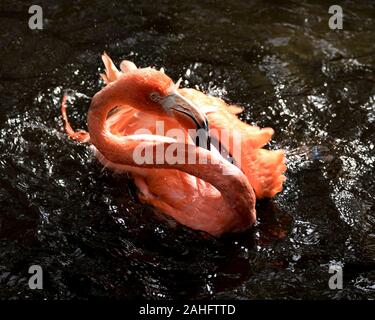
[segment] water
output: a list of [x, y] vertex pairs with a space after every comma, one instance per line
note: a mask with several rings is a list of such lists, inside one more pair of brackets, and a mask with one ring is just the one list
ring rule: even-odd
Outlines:
[[[0, 99], [1, 103], [0, 124], [0, 298], [24, 299], [108, 297], [125, 298], [234, 298], [239, 299], [288, 298], [349, 298], [354, 299], [375, 298], [375, 212], [374, 208], [375, 116], [375, 6], [373, 2], [344, 1], [344, 30], [331, 31], [328, 27], [328, 6], [325, 1], [303, 2], [256, 1], [204, 2], [193, 0], [174, 4], [163, 1], [134, 1], [124, 3], [93, 1], [39, 1], [44, 10], [44, 30], [32, 32], [27, 26], [29, 4], [5, 0], [0, 3], [1, 34]], [[172, 228], [155, 218], [151, 208], [138, 202], [134, 185], [125, 175], [114, 175], [106, 171], [95, 161], [89, 148], [68, 140], [63, 132], [59, 104], [64, 90], [70, 90], [74, 107], [68, 109], [73, 126], [84, 130], [89, 98], [102, 87], [98, 74], [102, 67], [100, 55], [105, 49], [118, 64], [122, 59], [131, 59], [138, 65], [163, 67], [173, 79], [183, 78], [182, 86], [196, 87], [246, 108], [241, 118], [248, 123], [273, 127], [276, 133], [270, 147], [287, 149], [289, 169], [284, 191], [272, 201], [258, 202], [258, 224], [247, 232], [215, 239], [179, 226]], [[28, 289], [28, 267], [39, 263], [44, 269], [44, 290]], [[328, 288], [329, 265], [342, 265], [344, 269], [344, 290], [335, 291]]]

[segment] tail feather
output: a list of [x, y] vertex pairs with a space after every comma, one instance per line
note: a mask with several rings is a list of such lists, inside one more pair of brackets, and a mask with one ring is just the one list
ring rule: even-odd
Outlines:
[[271, 198], [282, 190], [283, 183], [286, 179], [283, 174], [286, 170], [285, 159], [285, 153], [281, 150], [275, 150], [257, 149], [253, 150], [249, 149], [243, 151], [241, 166], [242, 169], [252, 185], [258, 199], [265, 198]]
[[102, 56], [102, 60], [105, 66], [106, 70], [105, 69], [105, 74], [100, 74], [100, 75], [106, 84], [107, 84], [114, 81], [119, 77], [121, 76], [121, 73], [114, 64], [109, 56], [108, 56], [105, 51]]
[[137, 69], [136, 65], [132, 62], [127, 60], [123, 60], [120, 65], [120, 70], [124, 73], [131, 72], [129, 71], [135, 70]]

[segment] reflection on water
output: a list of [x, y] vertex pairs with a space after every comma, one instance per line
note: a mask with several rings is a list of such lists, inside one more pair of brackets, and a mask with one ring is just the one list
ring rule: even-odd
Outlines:
[[301, 147], [290, 150], [286, 153], [289, 158], [293, 158], [288, 161], [296, 162], [298, 158], [307, 161], [316, 161], [329, 162], [333, 160], [334, 158], [330, 151], [326, 146], [318, 145], [314, 145], [310, 146], [301, 146]]
[[[375, 54], [375, 8], [373, 3], [344, 2], [344, 30], [334, 32], [328, 28], [328, 8], [325, 0], [301, 4], [296, 2], [260, 1], [201, 2], [195, 0], [177, 4], [160, 3], [151, 7], [148, 1], [111, 2], [82, 1], [72, 5], [70, 1], [41, 1], [46, 17], [45, 30], [32, 32], [26, 27], [27, 8], [22, 2], [5, 0], [0, 5], [2, 31], [0, 88], [1, 92], [0, 135], [0, 274], [0, 298], [81, 298], [94, 296], [168, 298], [177, 297], [200, 298], [206, 297], [255, 299], [264, 298], [375, 298], [375, 187], [374, 182], [375, 142]], [[151, 208], [139, 203], [133, 184], [125, 175], [115, 175], [104, 170], [94, 159], [90, 148], [68, 140], [63, 132], [59, 109], [60, 98], [65, 90], [71, 90], [70, 118], [74, 127], [84, 129], [89, 98], [103, 86], [97, 74], [102, 70], [100, 55], [104, 49], [117, 61], [127, 58], [142, 66], [164, 67], [175, 81], [182, 76], [184, 86], [195, 87], [246, 107], [240, 118], [249, 123], [275, 127], [276, 134], [270, 146], [287, 149], [289, 172], [284, 191], [274, 201], [263, 201], [258, 204], [258, 221], [254, 228], [244, 233], [215, 239], [181, 227], [172, 228], [155, 218]], [[29, 291], [27, 268], [32, 264], [41, 264], [45, 271], [44, 291]], [[329, 266], [335, 263], [344, 265], [344, 290], [336, 292], [328, 288]]]

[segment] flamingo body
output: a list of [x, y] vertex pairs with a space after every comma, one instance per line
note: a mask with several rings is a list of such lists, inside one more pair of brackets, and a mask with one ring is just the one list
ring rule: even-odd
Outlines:
[[[237, 118], [236, 114], [242, 111], [240, 107], [227, 105], [222, 99], [212, 97], [193, 89], [177, 89], [163, 72], [148, 68], [139, 69], [130, 61], [123, 61], [120, 66], [121, 72], [116, 68], [110, 58], [104, 53], [103, 60], [107, 72], [101, 76], [108, 86], [95, 95], [91, 104], [88, 117], [89, 132], [75, 131], [70, 127], [66, 114], [65, 98], [62, 105], [62, 111], [66, 131], [71, 138], [83, 142], [91, 142], [95, 147], [96, 158], [106, 167], [116, 172], [130, 172], [139, 191], [140, 200], [151, 205], [159, 211], [171, 217], [180, 223], [193, 229], [207, 232], [215, 236], [231, 231], [243, 231], [255, 222], [255, 198], [269, 198], [281, 191], [285, 178], [282, 173], [286, 170], [283, 151], [272, 151], [261, 148], [270, 141], [274, 129], [268, 128], [263, 129], [245, 124]], [[221, 142], [230, 153], [234, 153], [232, 129], [237, 130], [241, 137], [241, 153], [237, 159], [241, 164], [240, 169], [222, 158], [218, 152], [209, 151], [195, 146], [191, 138], [186, 133], [184, 140], [178, 142], [186, 146], [186, 155], [207, 155], [209, 164], [149, 164], [137, 165], [129, 155], [142, 143], [146, 143], [155, 151], [155, 145], [169, 146], [176, 140], [158, 135], [157, 120], [163, 123], [165, 132], [172, 129], [188, 130], [192, 126], [182, 119], [170, 117], [159, 110], [151, 102], [144, 98], [151, 87], [162, 92], [168, 92], [174, 88], [182, 96], [193, 102], [207, 118], [215, 139], [220, 140], [220, 132], [226, 129], [229, 133], [229, 140]], [[138, 83], [135, 87], [131, 87], [131, 77], [142, 77], [142, 82], [137, 79]], [[151, 135], [136, 135], [140, 129], [150, 131]], [[232, 174], [222, 175], [224, 169], [229, 170]], [[132, 91], [127, 96], [121, 97], [125, 91]]]

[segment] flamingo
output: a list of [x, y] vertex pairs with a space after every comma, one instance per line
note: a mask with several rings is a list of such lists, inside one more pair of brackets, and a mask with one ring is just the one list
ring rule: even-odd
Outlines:
[[[90, 143], [98, 160], [107, 168], [115, 172], [129, 172], [137, 187], [140, 201], [151, 205], [159, 212], [192, 229], [206, 232], [214, 236], [220, 236], [227, 232], [240, 232], [252, 226], [256, 220], [255, 199], [271, 198], [281, 191], [286, 177], [282, 174], [286, 171], [284, 151], [280, 150], [268, 150], [261, 148], [269, 142], [274, 132], [272, 128], [261, 128], [249, 125], [236, 118], [243, 108], [227, 104], [221, 99], [190, 88], [179, 88], [179, 82], [175, 83], [165, 73], [163, 69], [147, 68], [139, 68], [130, 61], [122, 61], [119, 71], [106, 52], [101, 56], [105, 66], [105, 73], [100, 75], [107, 85], [93, 96], [87, 117], [88, 131], [72, 129], [67, 117], [66, 107], [67, 95], [63, 97], [61, 109], [65, 130], [69, 137], [82, 143]], [[185, 161], [174, 163], [166, 161], [137, 163], [133, 153], [141, 146], [146, 146], [152, 155], [152, 159], [156, 159], [158, 148], [181, 147]], [[237, 132], [240, 137], [240, 154], [233, 157], [240, 167], [225, 159], [209, 141], [209, 137], [220, 142], [230, 154], [235, 155], [235, 135], [231, 132]], [[157, 123], [163, 123], [165, 130], [178, 129], [186, 133], [181, 140], [158, 134]], [[207, 145], [202, 147], [188, 133], [191, 129], [200, 130], [206, 133]], [[229, 139], [221, 139], [220, 133], [226, 130], [229, 134]], [[200, 157], [205, 157], [206, 163], [199, 163]], [[144, 134], [139, 134], [140, 129], [149, 131]], [[195, 163], [189, 163], [188, 159], [196, 159]]]

